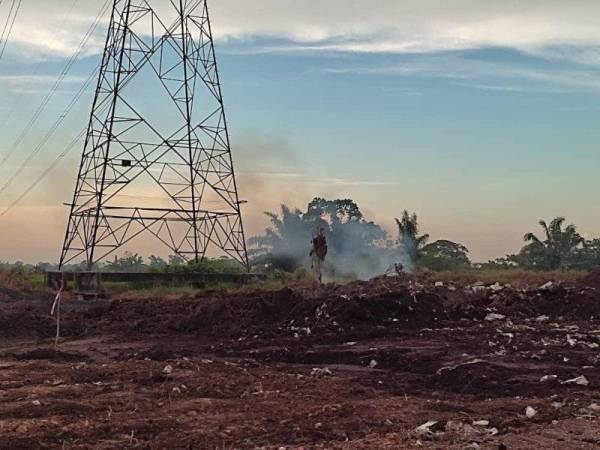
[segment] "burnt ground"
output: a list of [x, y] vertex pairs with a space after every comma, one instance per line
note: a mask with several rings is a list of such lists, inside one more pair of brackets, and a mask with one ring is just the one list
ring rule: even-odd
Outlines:
[[55, 322], [48, 314], [52, 297], [49, 293], [0, 289], [0, 449], [70, 448], [323, 449], [392, 449], [415, 448], [456, 449], [599, 449], [600, 443], [600, 277], [592, 275], [578, 284], [517, 289], [507, 286], [435, 285], [435, 279], [383, 279], [317, 289], [300, 285], [277, 291], [246, 290], [232, 293], [208, 292], [173, 298], [117, 298], [92, 304], [66, 299], [62, 308], [62, 340], [56, 349], [53, 344]]

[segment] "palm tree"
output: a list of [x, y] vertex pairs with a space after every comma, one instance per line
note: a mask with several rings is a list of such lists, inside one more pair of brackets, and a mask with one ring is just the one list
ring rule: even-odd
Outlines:
[[538, 221], [544, 231], [545, 239], [538, 238], [534, 233], [526, 233], [523, 240], [528, 244], [521, 252], [530, 255], [531, 265], [541, 268], [554, 270], [564, 267], [565, 260], [577, 247], [586, 241], [576, 230], [576, 228], [572, 223], [563, 229], [565, 217], [557, 217], [548, 224], [543, 220]]
[[401, 249], [409, 259], [412, 264], [416, 264], [420, 256], [421, 251], [428, 241], [430, 236], [426, 234], [419, 236], [418, 218], [415, 212], [411, 216], [408, 211], [404, 210], [401, 219], [396, 219], [399, 231], [399, 243]]
[[269, 217], [272, 226], [265, 229], [264, 234], [250, 238], [248, 242], [253, 248], [249, 252], [255, 259], [255, 263], [268, 262], [274, 266], [291, 272], [301, 265], [307, 257], [313, 230], [304, 223], [302, 210], [289, 208], [285, 205], [281, 205], [281, 215], [265, 211], [265, 215]]

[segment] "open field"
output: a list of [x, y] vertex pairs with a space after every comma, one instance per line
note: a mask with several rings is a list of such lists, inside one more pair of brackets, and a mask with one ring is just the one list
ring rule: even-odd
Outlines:
[[[247, 289], [235, 292], [208, 291], [141, 296], [122, 293], [109, 300], [87, 305], [67, 298], [62, 309], [62, 341], [56, 350], [53, 345], [55, 321], [48, 315], [52, 294], [41, 291], [4, 288], [0, 289], [0, 449], [75, 448], [322, 449], [477, 448], [502, 449], [591, 449], [600, 446], [600, 275], [576, 276], [565, 282], [514, 288], [502, 284], [483, 286], [464, 279], [453, 284], [450, 277], [430, 274], [406, 279], [390, 278], [317, 288], [302, 283], [275, 290]], [[437, 423], [415, 430], [430, 420]]]

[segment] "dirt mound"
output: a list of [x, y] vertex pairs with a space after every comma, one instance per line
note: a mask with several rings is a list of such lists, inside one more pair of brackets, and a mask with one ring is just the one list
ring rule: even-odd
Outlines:
[[26, 298], [26, 294], [23, 291], [1, 286], [0, 287], [0, 302], [8, 302], [22, 300]]
[[39, 314], [31, 308], [23, 306], [19, 308], [8, 311], [4, 311], [0, 310], [0, 337], [38, 336], [50, 336], [55, 326], [51, 317], [43, 316]]
[[50, 348], [40, 348], [29, 351], [10, 355], [18, 360], [46, 360], [58, 362], [86, 361], [88, 358], [84, 355], [76, 353], [69, 353]]
[[176, 328], [187, 331], [210, 331], [215, 334], [229, 335], [250, 334], [259, 334], [267, 337], [284, 334], [297, 337], [301, 335], [376, 335], [382, 327], [388, 332], [393, 328], [431, 326], [444, 317], [443, 306], [438, 297], [430, 294], [412, 294], [406, 290], [389, 291], [384, 294], [366, 295], [351, 295], [330, 291], [322, 292], [318, 295], [306, 295], [292, 289], [284, 289], [266, 295], [224, 298], [214, 302], [201, 302], [196, 305], [192, 314], [182, 319]]
[[600, 270], [595, 270], [591, 272], [583, 279], [581, 285], [599, 290], [600, 290]]
[[579, 320], [600, 317], [600, 296], [593, 290], [559, 285], [550, 288], [527, 291], [508, 291], [495, 297], [489, 305], [497, 311], [508, 316], [531, 317], [542, 315], [553, 317], [562, 317]]

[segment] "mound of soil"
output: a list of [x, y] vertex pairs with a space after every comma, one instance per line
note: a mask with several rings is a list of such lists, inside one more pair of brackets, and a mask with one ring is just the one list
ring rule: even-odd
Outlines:
[[590, 287], [595, 289], [600, 290], [600, 270], [596, 270], [591, 272], [583, 279], [583, 280], [581, 284], [584, 286]]
[[13, 354], [11, 356], [18, 360], [45, 360], [59, 362], [63, 362], [86, 361], [88, 358], [84, 355], [76, 353], [70, 353], [61, 351], [51, 348], [38, 348], [33, 350], [21, 353]]
[[511, 290], [495, 297], [489, 305], [502, 314], [510, 316], [529, 317], [543, 315], [554, 317], [563, 317], [578, 320], [600, 317], [600, 295], [595, 290], [561, 286], [550, 288], [523, 292]]

